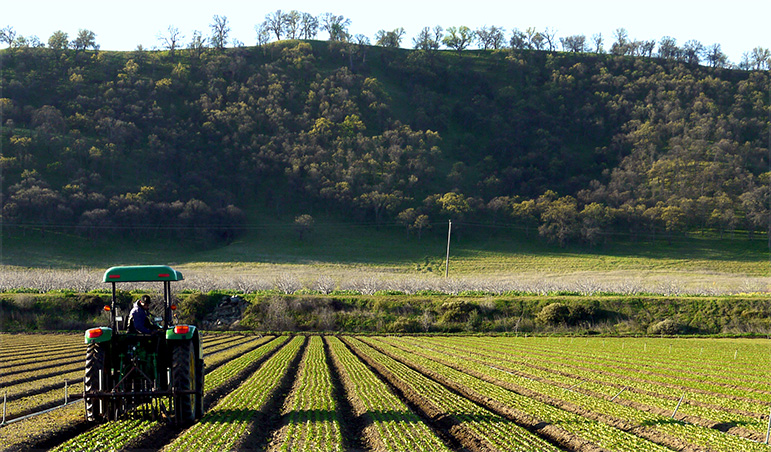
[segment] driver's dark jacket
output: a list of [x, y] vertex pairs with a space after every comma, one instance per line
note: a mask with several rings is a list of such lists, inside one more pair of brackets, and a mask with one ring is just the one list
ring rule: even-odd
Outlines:
[[148, 315], [148, 311], [146, 311], [140, 306], [139, 301], [137, 301], [130, 312], [128, 322], [128, 331], [132, 333], [132, 328], [136, 330], [136, 332], [148, 334], [153, 332], [157, 328], [151, 321]]

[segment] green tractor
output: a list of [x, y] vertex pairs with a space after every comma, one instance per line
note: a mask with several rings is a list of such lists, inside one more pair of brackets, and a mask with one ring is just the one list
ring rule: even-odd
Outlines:
[[[84, 396], [87, 420], [94, 422], [115, 420], [127, 413], [138, 413], [142, 418], [165, 419], [176, 424], [187, 424], [203, 416], [204, 369], [202, 343], [197, 327], [190, 325], [173, 325], [172, 313], [176, 308], [171, 299], [171, 282], [183, 280], [182, 274], [166, 265], [112, 267], [104, 273], [103, 281], [112, 284], [112, 302], [104, 308], [110, 313], [110, 326], [93, 328], [84, 332], [87, 351], [84, 384]], [[116, 315], [118, 304], [115, 287], [120, 283], [157, 281], [163, 284], [163, 317], [154, 319], [154, 332], [141, 333], [132, 328], [127, 331], [123, 318]]]

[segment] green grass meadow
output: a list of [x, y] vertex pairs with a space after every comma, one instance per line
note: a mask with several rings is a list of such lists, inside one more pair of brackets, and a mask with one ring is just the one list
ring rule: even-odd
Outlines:
[[[419, 239], [398, 225], [357, 224], [319, 216], [311, 233], [301, 241], [291, 219], [254, 221], [241, 237], [226, 245], [208, 247], [192, 240], [162, 239], [139, 241], [133, 238], [87, 239], [70, 233], [52, 231], [5, 234], [0, 245], [0, 264], [7, 266], [57, 269], [104, 268], [114, 265], [165, 263], [180, 266], [206, 267], [235, 266], [258, 268], [273, 265], [356, 268], [364, 268], [406, 274], [444, 275], [447, 240], [447, 225], [436, 224]], [[765, 236], [749, 241], [745, 235], [726, 236], [694, 235], [667, 240], [659, 237], [655, 242], [619, 240], [599, 247], [569, 246], [565, 248], [545, 243], [532, 231], [527, 234], [517, 229], [477, 227], [453, 230], [450, 248], [450, 275], [455, 276], [481, 276], [542, 273], [557, 274], [582, 273], [592, 274], [649, 272], [698, 275], [769, 276], [771, 267]]]

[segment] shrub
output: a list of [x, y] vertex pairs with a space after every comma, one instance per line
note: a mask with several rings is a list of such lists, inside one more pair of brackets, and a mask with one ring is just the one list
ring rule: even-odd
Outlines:
[[671, 318], [668, 318], [656, 323], [651, 325], [647, 330], [648, 334], [655, 335], [665, 334], [666, 335], [674, 335], [680, 333], [682, 329], [682, 327], [678, 322]]
[[482, 326], [483, 320], [477, 309], [473, 309], [468, 315], [468, 319], [466, 322], [466, 331], [471, 332], [479, 331], [481, 326]]
[[471, 311], [476, 310], [477, 306], [474, 304], [464, 300], [451, 300], [443, 303], [440, 307], [441, 316], [439, 321], [442, 323], [451, 323], [466, 322]]
[[548, 325], [553, 325], [566, 324], [570, 316], [570, 309], [564, 303], [552, 303], [545, 306], [538, 314], [536, 318], [538, 322]]
[[596, 314], [598, 309], [598, 304], [596, 301], [592, 302], [584, 302], [570, 305], [569, 309], [570, 311], [569, 319], [569, 323], [573, 324], [577, 324], [583, 321], [591, 320]]
[[386, 328], [388, 332], [395, 333], [416, 333], [422, 331], [422, 327], [419, 321], [414, 319], [410, 319], [401, 317], [388, 324]]
[[203, 320], [208, 310], [210, 297], [201, 293], [193, 293], [185, 298], [178, 306], [178, 312], [180, 320], [185, 323], [197, 323]]

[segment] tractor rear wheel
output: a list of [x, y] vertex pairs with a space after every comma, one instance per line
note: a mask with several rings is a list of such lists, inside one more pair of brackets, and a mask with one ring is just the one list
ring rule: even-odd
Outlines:
[[204, 363], [202, 358], [196, 355], [196, 389], [197, 393], [195, 395], [195, 417], [198, 419], [202, 418], [204, 413], [203, 399], [204, 377]]
[[[192, 391], [196, 390], [195, 385], [197, 380], [196, 375], [196, 361], [195, 352], [192, 341], [184, 341], [175, 345], [173, 349], [172, 364], [172, 370], [173, 388], [178, 391]], [[194, 421], [195, 417], [195, 393], [178, 394], [175, 398], [175, 418], [178, 423], [190, 423]]]
[[104, 399], [87, 397], [90, 393], [108, 391], [108, 377], [109, 371], [106, 367], [107, 345], [100, 343], [93, 343], [88, 345], [87, 351], [84, 384], [86, 415], [88, 421], [100, 421], [107, 420], [108, 414], [108, 402]]

